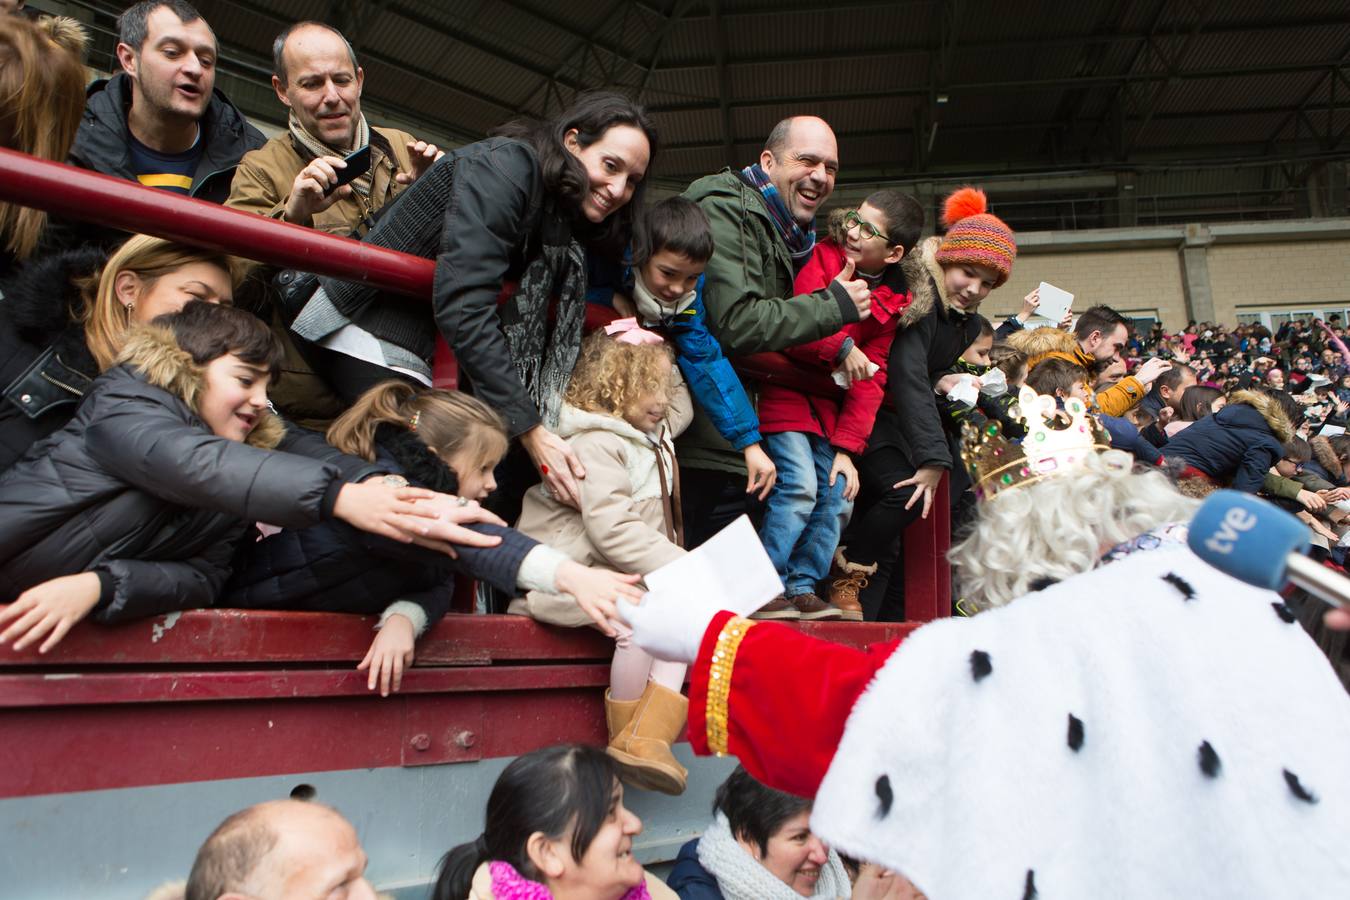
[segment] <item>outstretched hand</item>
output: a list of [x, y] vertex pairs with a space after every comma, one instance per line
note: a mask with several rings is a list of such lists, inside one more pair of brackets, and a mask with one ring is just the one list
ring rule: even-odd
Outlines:
[[389, 615], [380, 628], [367, 653], [357, 667], [358, 671], [369, 671], [368, 690], [375, 690], [378, 684], [382, 696], [386, 697], [391, 693], [399, 690], [404, 671], [412, 665], [414, 659], [415, 629], [412, 622], [403, 614]]
[[643, 590], [636, 586], [640, 576], [621, 574], [603, 569], [584, 566], [571, 560], [561, 563], [555, 575], [555, 587], [557, 591], [572, 595], [582, 609], [602, 632], [612, 638], [617, 634], [614, 624], [619, 618], [615, 603], [625, 598], [637, 601], [643, 596]]
[[97, 605], [101, 591], [101, 583], [96, 573], [86, 572], [80, 574], [57, 577], [36, 585], [21, 593], [15, 601], [7, 606], [0, 607], [0, 627], [11, 623], [0, 635], [0, 645], [12, 641], [14, 651], [20, 651], [45, 637], [38, 650], [43, 655], [60, 642], [73, 626], [83, 619]]
[[922, 500], [922, 518], [926, 519], [930, 512], [935, 492], [941, 481], [944, 471], [941, 467], [927, 466], [919, 468], [914, 475], [893, 485], [894, 489], [898, 490], [907, 486], [914, 486], [915, 490], [905, 506], [906, 511], [916, 503]]
[[333, 508], [333, 515], [356, 528], [404, 543], [411, 543], [417, 534], [411, 521], [419, 518], [434, 519], [437, 513], [428, 507], [416, 505], [415, 501], [429, 499], [435, 496], [431, 491], [420, 488], [394, 486], [379, 480], [342, 484]]

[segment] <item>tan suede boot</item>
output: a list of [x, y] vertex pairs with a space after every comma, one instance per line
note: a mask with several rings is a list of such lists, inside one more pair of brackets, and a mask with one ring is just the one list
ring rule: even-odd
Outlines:
[[[608, 754], [620, 764], [622, 780], [632, 786], [673, 795], [682, 794], [686, 788], [688, 772], [673, 755], [671, 745], [680, 735], [686, 723], [688, 701], [683, 695], [650, 681], [640, 699], [636, 701], [630, 718], [611, 739], [607, 750]], [[612, 724], [623, 714], [626, 702], [606, 700], [607, 718]], [[615, 715], [610, 717], [611, 704]]]
[[612, 698], [611, 691], [607, 689], [604, 696], [608, 738], [611, 743], [622, 730], [628, 725], [637, 709], [640, 699], [625, 701], [619, 701]]
[[836, 551], [831, 572], [839, 574], [831, 581], [828, 602], [840, 611], [841, 619], [845, 621], [863, 621], [863, 610], [859, 598], [860, 591], [868, 585], [868, 577], [877, 571], [877, 564], [866, 566], [850, 562], [844, 557], [842, 547]]

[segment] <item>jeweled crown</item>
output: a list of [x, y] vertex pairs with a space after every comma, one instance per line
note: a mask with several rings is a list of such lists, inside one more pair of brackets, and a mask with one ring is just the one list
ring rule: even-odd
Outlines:
[[961, 454], [978, 500], [987, 500], [1001, 492], [1071, 469], [1090, 454], [1110, 449], [1109, 437], [1081, 400], [1072, 397], [1064, 402], [1064, 409], [1057, 409], [1056, 399], [1022, 386], [1013, 414], [1025, 422], [1028, 433], [1020, 444], [1003, 437], [1000, 423], [991, 421], [978, 429], [968, 423], [963, 430]]

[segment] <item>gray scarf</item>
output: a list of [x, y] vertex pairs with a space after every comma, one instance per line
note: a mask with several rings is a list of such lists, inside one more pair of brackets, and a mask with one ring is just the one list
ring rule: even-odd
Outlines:
[[[719, 812], [699, 841], [697, 848], [699, 863], [717, 879], [719, 889], [726, 900], [800, 900], [800, 895], [751, 856], [735, 839], [724, 814]], [[837, 852], [831, 848], [812, 897], [833, 900], [851, 898], [851, 883]]]

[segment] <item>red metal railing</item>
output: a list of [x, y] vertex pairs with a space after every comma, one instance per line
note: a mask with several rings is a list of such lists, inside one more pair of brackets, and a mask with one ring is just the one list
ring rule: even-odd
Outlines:
[[0, 148], [0, 200], [36, 207], [57, 215], [221, 251], [276, 266], [369, 283], [384, 289], [423, 298], [430, 296], [435, 264], [430, 260], [371, 245], [136, 184], [131, 182]]
[[[0, 200], [41, 208], [57, 215], [218, 250], [271, 265], [363, 282], [387, 290], [424, 298], [430, 297], [435, 266], [431, 260], [243, 212], [0, 148]], [[949, 536], [945, 480], [929, 520], [918, 522], [907, 531], [905, 541], [906, 613], [909, 620], [924, 621], [949, 614], [950, 576], [946, 560]], [[779, 354], [758, 354], [737, 360], [737, 368], [752, 379], [777, 381], [811, 392], [835, 390], [831, 382], [801, 374]], [[437, 359], [437, 385], [454, 386], [454, 361], [442, 343]]]

